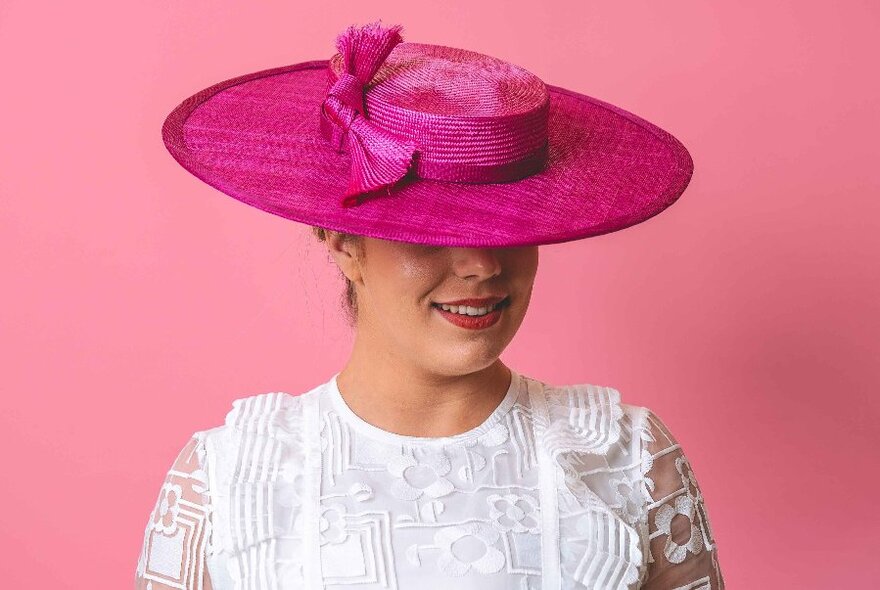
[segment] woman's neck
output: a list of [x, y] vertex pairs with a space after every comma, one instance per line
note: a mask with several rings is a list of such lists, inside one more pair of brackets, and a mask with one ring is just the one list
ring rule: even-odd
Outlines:
[[500, 404], [509, 388], [512, 377], [511, 371], [498, 359], [488, 367], [470, 373], [449, 375], [432, 372], [429, 368], [395, 359], [386, 354], [365, 356], [354, 353], [337, 377], [337, 387], [347, 405], [363, 420], [383, 430], [407, 436], [432, 437], [452, 436], [472, 429], [483, 423]]

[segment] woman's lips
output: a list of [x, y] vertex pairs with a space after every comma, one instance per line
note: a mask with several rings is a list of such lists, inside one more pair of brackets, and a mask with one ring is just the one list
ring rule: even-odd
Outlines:
[[444, 319], [457, 326], [468, 329], [485, 329], [497, 323], [501, 316], [503, 311], [508, 305], [508, 301], [506, 298], [496, 306], [493, 310], [486, 314], [481, 316], [471, 316], [448, 311], [443, 309], [436, 304], [431, 305]]

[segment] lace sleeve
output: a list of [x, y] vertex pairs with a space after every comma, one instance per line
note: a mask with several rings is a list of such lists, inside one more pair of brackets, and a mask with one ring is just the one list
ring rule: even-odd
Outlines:
[[212, 588], [206, 566], [206, 557], [209, 551], [211, 511], [206, 475], [204, 442], [201, 433], [196, 433], [182, 449], [168, 472], [160, 489], [159, 494], [146, 526], [136, 573], [136, 590], [208, 590]]
[[649, 543], [649, 562], [646, 580], [641, 587], [645, 590], [723, 590], [724, 584], [718, 561], [716, 545], [711, 531], [703, 497], [694, 473], [680, 445], [662, 421], [648, 409], [642, 434], [644, 483], [646, 488]]

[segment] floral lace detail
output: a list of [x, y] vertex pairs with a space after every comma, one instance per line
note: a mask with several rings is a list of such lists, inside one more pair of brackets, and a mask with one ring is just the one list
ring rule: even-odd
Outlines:
[[136, 576], [139, 590], [217, 590], [356, 587], [371, 590], [383, 588], [529, 590], [551, 587], [563, 590], [711, 590], [724, 589], [716, 549], [698, 480], [682, 449], [656, 415], [645, 408], [623, 404], [616, 389], [592, 385], [551, 386], [523, 377], [515, 397], [484, 429], [451, 442], [429, 440], [404, 445], [351, 426], [331, 405], [325, 385], [296, 397], [276, 392], [236, 400], [223, 426], [194, 435], [168, 472], [148, 521]]
[[451, 469], [451, 463], [443, 450], [437, 450], [429, 449], [418, 458], [410, 454], [403, 454], [393, 457], [388, 464], [388, 471], [396, 478], [391, 486], [392, 494], [402, 500], [416, 500], [424, 495], [434, 498], [446, 496], [454, 490], [454, 484], [446, 477]]
[[694, 589], [712, 590], [724, 588], [702, 494], [691, 466], [665, 425], [648, 409], [621, 403], [617, 390], [591, 385], [547, 389], [547, 407], [551, 419], [543, 443], [559, 468], [561, 483], [558, 496], [560, 550], [563, 588], [574, 590], [601, 588]]
[[179, 526], [177, 520], [180, 510], [180, 506], [178, 501], [182, 494], [182, 487], [167, 480], [163, 485], [160, 491], [160, 499], [157, 508], [154, 512], [153, 529], [158, 532], [167, 536], [173, 536]]
[[[703, 550], [703, 538], [694, 522], [695, 511], [694, 504], [689, 496], [677, 496], [674, 501], [674, 507], [667, 503], [660, 506], [654, 517], [654, 522], [657, 532], [667, 537], [664, 548], [664, 553], [669, 562], [676, 564], [683, 562], [689, 551], [695, 555]], [[684, 515], [690, 524], [690, 533], [686, 542], [680, 545], [672, 540], [672, 518], [677, 515]]]
[[208, 478], [204, 468], [205, 456], [203, 433], [196, 433], [181, 450], [169, 470], [159, 491], [159, 495], [147, 524], [136, 570], [135, 585], [137, 589], [149, 590], [184, 589], [201, 590], [206, 587], [207, 575], [205, 568], [207, 556], [215, 552], [211, 544], [212, 532], [212, 508], [208, 486]]
[[629, 524], [635, 526], [644, 515], [645, 511], [643, 503], [644, 498], [640, 493], [639, 486], [633, 482], [626, 478], [617, 478], [608, 480], [613, 492], [615, 502], [612, 505], [618, 514]]
[[[479, 573], [486, 574], [499, 572], [505, 564], [504, 554], [496, 546], [500, 539], [500, 532], [493, 526], [480, 522], [445, 527], [439, 530], [434, 536], [434, 540], [440, 551], [438, 559], [438, 565], [442, 571], [451, 576], [463, 576], [472, 569]], [[478, 547], [469, 547], [468, 555], [479, 555], [472, 559], [461, 555], [458, 551], [453, 551], [453, 544], [462, 543], [473, 539]]]
[[[447, 440], [416, 440], [384, 436], [356, 421], [328, 395], [322, 398], [322, 429], [328, 439], [322, 469], [321, 506], [345, 504], [344, 528], [348, 536], [344, 543], [323, 545], [320, 550], [327, 587], [402, 588], [416, 587], [426, 590], [454, 587], [491, 590], [512, 588], [536, 590], [540, 587], [540, 545], [541, 519], [537, 490], [539, 478], [529, 399], [518, 380], [512, 383], [512, 397], [474, 433]], [[372, 493], [361, 501], [351, 493], [353, 489], [370, 489]]]
[[640, 435], [643, 445], [642, 456], [643, 488], [647, 510], [647, 544], [649, 548], [647, 575], [643, 588], [657, 590], [671, 588], [710, 590], [724, 589], [724, 582], [718, 561], [716, 545], [712, 535], [702, 493], [693, 470], [680, 445], [663, 422], [651, 410], [646, 410]]
[[510, 494], [503, 495], [493, 494], [486, 499], [490, 506], [489, 516], [501, 531], [505, 531], [538, 533], [540, 524], [540, 512], [538, 502], [534, 497], [526, 495]]
[[637, 525], [644, 512], [641, 493], [635, 493], [640, 476], [631, 434], [632, 407], [621, 404], [619, 392], [612, 388], [588, 384], [559, 387], [544, 387], [549, 421], [541, 442], [561, 476], [561, 485], [557, 487], [558, 530], [543, 530], [543, 536], [555, 535], [558, 545], [562, 590], [611, 589], [636, 588], [643, 572], [642, 538]]

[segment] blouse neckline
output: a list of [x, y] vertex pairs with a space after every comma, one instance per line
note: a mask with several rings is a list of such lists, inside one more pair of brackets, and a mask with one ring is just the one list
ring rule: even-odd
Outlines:
[[374, 438], [390, 443], [410, 445], [427, 444], [457, 444], [476, 438], [486, 433], [501, 421], [516, 402], [521, 388], [522, 376], [513, 369], [509, 369], [511, 373], [511, 381], [503, 398], [499, 404], [493, 411], [481, 424], [467, 431], [453, 435], [438, 437], [425, 437], [405, 435], [385, 430], [368, 422], [356, 414], [348, 405], [342, 396], [337, 383], [338, 371], [327, 383], [327, 389], [333, 406], [348, 424], [362, 433]]

